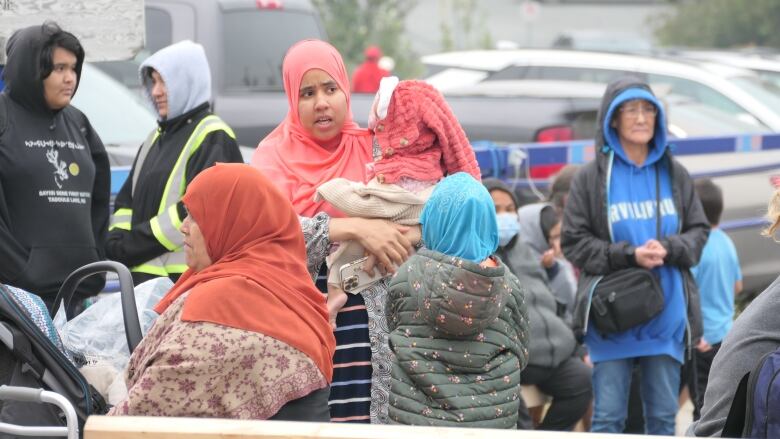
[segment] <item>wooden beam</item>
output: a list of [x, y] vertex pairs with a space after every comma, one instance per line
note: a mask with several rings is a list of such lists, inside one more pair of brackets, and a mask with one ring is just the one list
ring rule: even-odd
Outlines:
[[[85, 439], [284, 439], [485, 439], [542, 439], [567, 438], [613, 439], [615, 435], [588, 433], [572, 433], [533, 431], [523, 431], [520, 436], [516, 430], [497, 430], [462, 428], [426, 427], [417, 427], [382, 425], [269, 421], [250, 421], [196, 418], [132, 417], [119, 417], [91, 416], [87, 421], [84, 434]], [[644, 436], [624, 435], [620, 439], [638, 439]]]

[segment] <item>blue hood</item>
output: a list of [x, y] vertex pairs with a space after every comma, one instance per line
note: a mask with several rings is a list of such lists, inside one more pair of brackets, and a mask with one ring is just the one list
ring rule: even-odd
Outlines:
[[[627, 157], [620, 142], [616, 129], [609, 125], [614, 113], [622, 103], [632, 100], [639, 99], [647, 100], [655, 105], [658, 109], [658, 113], [655, 119], [654, 135], [651, 146], [648, 152], [648, 156], [643, 166], [651, 165], [661, 158], [665, 152], [667, 147], [666, 137], [667, 129], [665, 112], [663, 106], [648, 88], [639, 86], [630, 86], [621, 91], [612, 99], [604, 116], [600, 121], [604, 139], [604, 143], [607, 148], [613, 148], [616, 154], [628, 163], [631, 163]], [[607, 93], [605, 97], [609, 95], [609, 87]]]

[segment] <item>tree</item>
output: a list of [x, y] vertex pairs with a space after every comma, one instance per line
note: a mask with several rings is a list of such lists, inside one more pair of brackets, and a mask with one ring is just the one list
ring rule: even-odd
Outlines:
[[480, 49], [492, 49], [494, 45], [493, 38], [486, 25], [486, 13], [477, 0], [439, 0], [440, 15], [441, 51]]
[[659, 18], [656, 35], [662, 44], [709, 47], [759, 46], [780, 48], [780, 32], [777, 32], [777, 25], [780, 21], [780, 3], [776, 0], [691, 0], [679, 2], [675, 12]]
[[417, 77], [422, 74], [423, 68], [418, 56], [412, 51], [410, 41], [406, 38], [404, 24], [407, 13], [416, 5], [416, 0], [313, 0], [322, 18], [330, 41], [341, 53], [350, 72], [364, 60], [363, 52], [368, 45], [374, 44], [380, 47], [385, 55], [392, 57], [395, 62], [394, 74], [402, 78]]

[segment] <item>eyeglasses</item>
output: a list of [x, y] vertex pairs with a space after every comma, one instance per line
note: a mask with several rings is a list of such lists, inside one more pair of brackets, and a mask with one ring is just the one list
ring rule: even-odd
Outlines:
[[619, 111], [625, 116], [630, 119], [634, 119], [638, 118], [640, 113], [644, 114], [648, 117], [654, 117], [658, 114], [658, 109], [656, 106], [649, 103], [643, 104], [633, 104], [629, 103], [624, 105], [620, 107]]

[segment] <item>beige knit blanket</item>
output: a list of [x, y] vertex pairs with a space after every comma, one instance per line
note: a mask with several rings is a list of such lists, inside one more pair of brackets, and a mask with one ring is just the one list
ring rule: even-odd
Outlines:
[[411, 192], [398, 185], [380, 183], [374, 178], [367, 183], [355, 182], [342, 178], [336, 178], [318, 186], [315, 196], [315, 202], [324, 199], [347, 216], [354, 217], [386, 219], [398, 224], [407, 225], [414, 225], [419, 224], [419, 219], [425, 203], [435, 189], [435, 184], [418, 193]]

